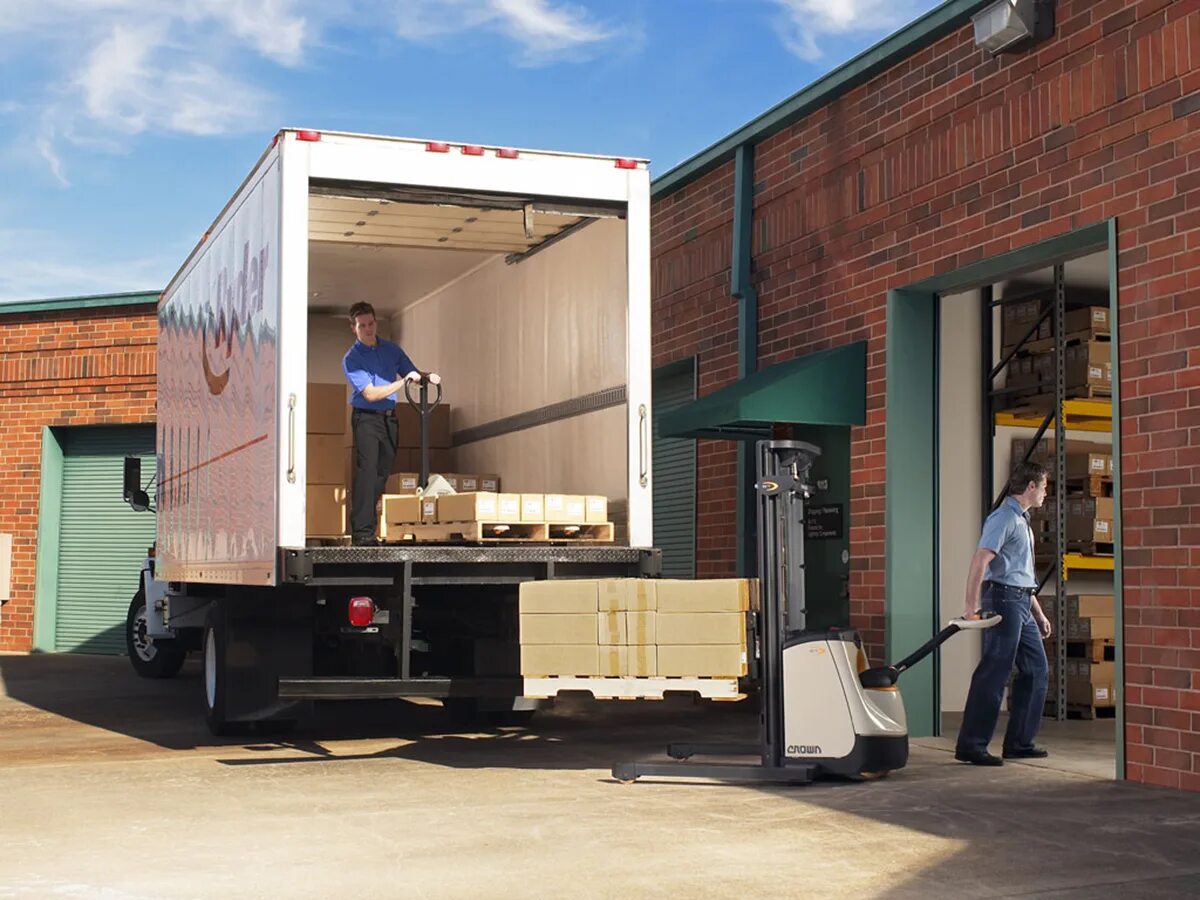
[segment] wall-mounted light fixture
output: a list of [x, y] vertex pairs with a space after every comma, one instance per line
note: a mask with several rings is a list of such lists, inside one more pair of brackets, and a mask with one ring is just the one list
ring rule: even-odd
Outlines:
[[998, 0], [972, 17], [976, 45], [993, 54], [1021, 50], [1052, 35], [1055, 23], [1055, 0]]

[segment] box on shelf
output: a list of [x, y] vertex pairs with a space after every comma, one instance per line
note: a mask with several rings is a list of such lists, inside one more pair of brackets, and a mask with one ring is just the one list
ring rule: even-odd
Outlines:
[[1064, 359], [1066, 386], [1069, 388], [1088, 387], [1111, 391], [1112, 378], [1111, 361], [1111, 343], [1107, 341], [1093, 340], [1067, 346]]
[[1067, 623], [1067, 640], [1086, 640], [1090, 641], [1099, 640], [1115, 640], [1115, 619], [1111, 616], [1094, 616], [1092, 617], [1068, 618]]
[[438, 498], [437, 515], [437, 522], [497, 522], [499, 513], [499, 495], [492, 493], [474, 492], [472, 493], [446, 494]]
[[1109, 707], [1114, 705], [1114, 692], [1111, 684], [1107, 683], [1099, 684], [1082, 679], [1067, 678], [1067, 702], [1071, 704], [1096, 707]]

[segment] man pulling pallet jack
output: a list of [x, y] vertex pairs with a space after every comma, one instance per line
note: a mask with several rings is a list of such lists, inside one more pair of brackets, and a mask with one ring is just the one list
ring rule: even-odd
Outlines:
[[[760, 741], [755, 744], [671, 744], [666, 751], [673, 761], [620, 763], [612, 768], [613, 777], [628, 784], [641, 776], [706, 778], [740, 781], [808, 783], [821, 773], [855, 777], [884, 773], [905, 766], [908, 756], [908, 738], [904, 705], [896, 684], [897, 678], [957, 632], [994, 627], [1001, 617], [988, 615], [977, 619], [956, 619], [908, 657], [892, 665], [869, 669], [858, 633], [845, 628], [806, 634], [804, 582], [804, 505], [811, 493], [805, 480], [820, 449], [797, 441], [760, 441], [757, 446], [757, 481], [761, 599], [756, 641], [760, 648], [759, 678], [761, 685]], [[759, 756], [759, 762], [686, 762], [693, 755]]]

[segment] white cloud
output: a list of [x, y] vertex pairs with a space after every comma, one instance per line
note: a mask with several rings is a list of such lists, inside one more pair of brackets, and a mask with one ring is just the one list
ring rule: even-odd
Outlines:
[[855, 34], [877, 34], [894, 31], [937, 4], [935, 0], [807, 0], [771, 0], [781, 11], [775, 24], [777, 33], [789, 51], [805, 60], [814, 61], [823, 56], [822, 41], [827, 38]]

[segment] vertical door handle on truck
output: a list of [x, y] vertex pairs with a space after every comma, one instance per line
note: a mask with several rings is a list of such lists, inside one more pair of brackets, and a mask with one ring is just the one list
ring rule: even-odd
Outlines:
[[648, 436], [647, 432], [648, 424], [648, 412], [645, 404], [640, 404], [639, 409], [639, 482], [641, 487], [646, 487], [648, 483]]
[[288, 462], [287, 479], [288, 483], [295, 483], [296, 479], [295, 468], [295, 418], [296, 398], [296, 394], [289, 394], [288, 399]]

